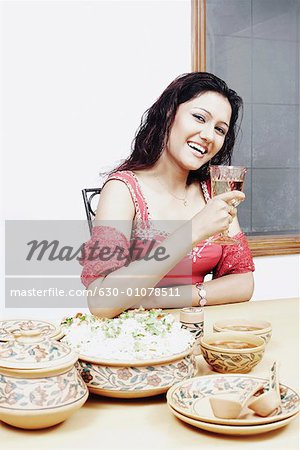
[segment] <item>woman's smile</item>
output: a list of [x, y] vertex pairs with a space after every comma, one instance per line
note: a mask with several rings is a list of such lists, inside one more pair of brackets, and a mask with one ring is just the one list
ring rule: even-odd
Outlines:
[[188, 146], [193, 150], [195, 155], [199, 157], [202, 156], [208, 152], [208, 150], [207, 146], [203, 146], [203, 145], [197, 142], [193, 141], [187, 141]]

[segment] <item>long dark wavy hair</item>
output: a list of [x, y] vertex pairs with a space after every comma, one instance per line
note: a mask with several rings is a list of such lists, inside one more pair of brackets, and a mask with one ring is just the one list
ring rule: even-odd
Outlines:
[[179, 105], [188, 101], [206, 92], [211, 91], [218, 93], [228, 99], [232, 109], [232, 113], [228, 131], [225, 137], [224, 144], [218, 153], [206, 164], [197, 170], [190, 171], [187, 182], [189, 184], [196, 180], [206, 180], [209, 176], [209, 164], [220, 165], [230, 165], [231, 161], [232, 153], [239, 127], [237, 123], [239, 112], [242, 108], [243, 103], [241, 97], [233, 90], [229, 88], [225, 82], [213, 74], [205, 72], [195, 72], [181, 75], [174, 80], [164, 91], [152, 106], [143, 114], [140, 125], [132, 142], [132, 151], [129, 157], [115, 169], [111, 173], [122, 170], [139, 170], [148, 168], [154, 165], [161, 155], [168, 140], [171, 128]]

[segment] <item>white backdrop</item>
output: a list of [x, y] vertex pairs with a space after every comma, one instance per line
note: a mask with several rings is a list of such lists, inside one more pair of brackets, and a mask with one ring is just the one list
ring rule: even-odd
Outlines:
[[[1, 239], [2, 247], [1, 270], [2, 314], [11, 315], [13, 311], [4, 310], [4, 219], [84, 219], [84, 211], [80, 192], [83, 187], [94, 187], [100, 184], [99, 172], [110, 168], [128, 154], [133, 136], [142, 114], [153, 102], [170, 81], [180, 74], [191, 70], [190, 0], [172, 1], [11, 1], [1, 1], [2, 34], [1, 39], [1, 72], [3, 89], [1, 93], [2, 153]], [[296, 296], [299, 265], [298, 256], [256, 258], [256, 287], [254, 300]], [[31, 311], [32, 315], [40, 315], [38, 311]], [[22, 315], [22, 311], [14, 311], [18, 316]]]

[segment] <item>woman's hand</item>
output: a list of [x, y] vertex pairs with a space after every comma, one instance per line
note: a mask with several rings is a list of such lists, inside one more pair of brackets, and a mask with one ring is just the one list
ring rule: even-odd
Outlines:
[[195, 245], [200, 241], [214, 235], [227, 231], [237, 212], [236, 208], [232, 206], [233, 200], [240, 202], [245, 199], [244, 193], [235, 190], [235, 191], [226, 192], [218, 195], [208, 201], [205, 207], [192, 218], [193, 236], [193, 242]]

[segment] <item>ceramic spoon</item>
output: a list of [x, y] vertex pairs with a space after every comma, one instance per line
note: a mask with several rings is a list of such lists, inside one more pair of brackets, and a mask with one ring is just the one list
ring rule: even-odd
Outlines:
[[269, 390], [258, 397], [254, 400], [249, 403], [247, 407], [255, 412], [259, 416], [265, 417], [272, 413], [281, 403], [280, 391], [279, 384], [278, 367], [278, 363], [279, 362], [275, 361], [272, 366], [270, 372], [269, 386]]
[[249, 399], [259, 390], [263, 387], [263, 383], [257, 382], [251, 390], [245, 392], [241, 395], [235, 394], [229, 394], [225, 397], [226, 396], [218, 396], [210, 397], [209, 399], [211, 407], [215, 416], [219, 418], [228, 419], [233, 419], [238, 418], [243, 408]]

